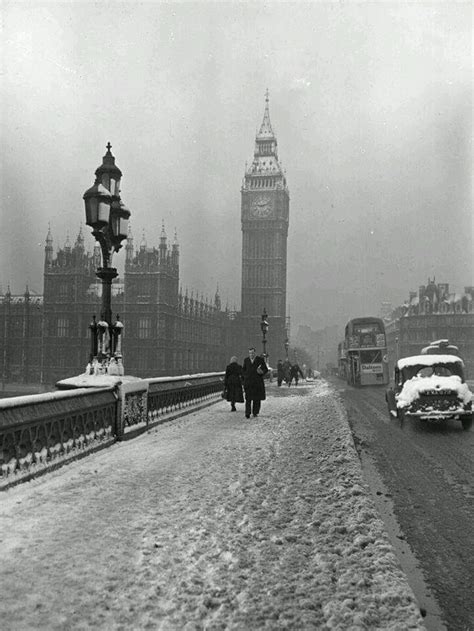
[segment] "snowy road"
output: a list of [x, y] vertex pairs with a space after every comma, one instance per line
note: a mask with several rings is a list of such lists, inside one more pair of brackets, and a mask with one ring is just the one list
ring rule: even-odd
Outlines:
[[474, 461], [472, 456], [474, 445], [474, 431], [463, 431], [460, 422], [451, 420], [440, 424], [427, 424], [417, 420], [406, 421], [402, 428], [398, 420], [389, 418], [383, 388], [354, 389], [339, 382], [340, 391], [347, 408], [351, 425], [363, 462], [371, 460], [379, 472], [384, 489], [378, 481], [375, 487], [381, 498], [387, 496], [387, 501], [392, 505], [404, 539], [415, 554], [431, 592], [439, 603], [444, 621], [449, 631], [466, 631], [474, 628], [474, 601], [471, 587], [474, 583], [474, 542], [470, 534], [474, 529]]
[[258, 419], [245, 420], [242, 410], [231, 414], [225, 401], [157, 428], [135, 440], [118, 444], [37, 480], [14, 487], [0, 496], [0, 534], [2, 550], [0, 618], [4, 631], [35, 629], [187, 629], [382, 629], [401, 630], [423, 628], [418, 606], [397, 561], [364, 482], [342, 404], [323, 381], [291, 389], [270, 384], [269, 396]]

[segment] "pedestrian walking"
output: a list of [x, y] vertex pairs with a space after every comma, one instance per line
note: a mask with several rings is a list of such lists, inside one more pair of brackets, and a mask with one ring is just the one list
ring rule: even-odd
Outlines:
[[242, 389], [243, 381], [243, 370], [241, 365], [239, 364], [236, 356], [232, 356], [229, 363], [226, 368], [224, 382], [224, 386], [226, 398], [231, 404], [231, 411], [236, 411], [235, 403], [244, 403], [243, 391]]
[[285, 369], [283, 363], [283, 362], [280, 358], [277, 363], [277, 385], [280, 387], [285, 377]]
[[290, 386], [294, 378], [295, 382], [295, 385], [298, 386], [299, 376], [300, 374], [303, 379], [303, 374], [298, 364], [296, 363], [292, 365], [291, 364], [289, 376], [288, 387]]
[[291, 365], [288, 359], [287, 359], [283, 362], [284, 380], [287, 384], [288, 383], [290, 376], [290, 371]]
[[249, 349], [249, 356], [244, 359], [243, 368], [245, 399], [245, 414], [246, 418], [250, 418], [251, 412], [255, 418], [258, 416], [261, 406], [261, 401], [266, 399], [264, 380], [263, 377], [268, 372], [268, 368], [263, 357], [257, 356], [254, 346]]

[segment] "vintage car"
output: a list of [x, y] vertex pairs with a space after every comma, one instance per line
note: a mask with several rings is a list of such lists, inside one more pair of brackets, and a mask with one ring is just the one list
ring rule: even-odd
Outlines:
[[469, 430], [472, 425], [472, 394], [465, 382], [463, 360], [456, 355], [425, 354], [399, 359], [395, 365], [394, 386], [386, 391], [386, 399], [390, 415], [403, 421], [409, 418], [417, 418], [423, 421], [439, 421], [445, 419], [453, 419], [461, 421], [464, 430]]

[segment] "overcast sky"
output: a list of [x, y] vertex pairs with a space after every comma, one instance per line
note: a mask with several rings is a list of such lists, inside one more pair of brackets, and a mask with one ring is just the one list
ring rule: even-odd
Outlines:
[[[377, 314], [383, 299], [398, 304], [431, 276], [460, 290], [472, 283], [472, 2], [178, 3], [2, 2], [1, 134], [1, 233], [0, 284], [19, 294], [26, 285], [41, 294], [44, 242], [50, 221], [55, 248], [64, 244], [68, 232], [73, 242], [82, 224], [90, 250], [94, 242], [84, 221], [83, 192], [91, 186], [109, 140], [122, 174], [122, 198], [132, 212], [132, 230], [138, 247], [145, 229], [148, 246], [157, 245], [163, 219], [170, 239], [176, 227], [181, 250], [181, 283], [184, 288], [213, 296], [218, 283], [223, 301], [240, 308], [241, 258], [240, 188], [246, 162], [252, 158], [256, 130], [263, 118], [265, 89], [270, 91], [270, 114], [290, 189], [290, 224], [288, 246], [288, 300], [293, 326], [304, 323], [316, 328], [366, 313]], [[124, 250], [115, 257], [116, 266], [123, 265]]]

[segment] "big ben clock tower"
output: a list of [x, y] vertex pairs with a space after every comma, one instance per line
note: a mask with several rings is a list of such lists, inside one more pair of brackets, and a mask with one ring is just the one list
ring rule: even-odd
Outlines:
[[271, 125], [269, 111], [269, 98], [267, 89], [263, 120], [255, 140], [254, 156], [250, 167], [246, 168], [241, 190], [242, 258], [242, 279], [241, 312], [244, 336], [249, 345], [255, 345], [257, 352], [261, 352], [259, 325], [264, 309], [268, 315], [267, 351], [272, 365], [284, 354], [286, 306], [287, 240], [289, 220], [289, 194], [285, 175], [278, 160], [277, 141]]

